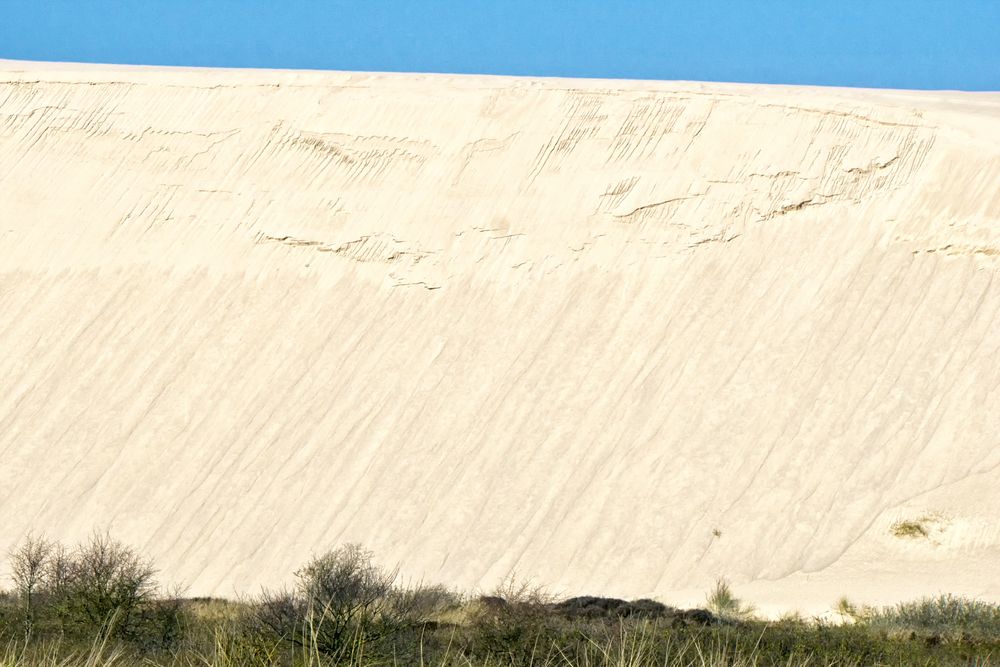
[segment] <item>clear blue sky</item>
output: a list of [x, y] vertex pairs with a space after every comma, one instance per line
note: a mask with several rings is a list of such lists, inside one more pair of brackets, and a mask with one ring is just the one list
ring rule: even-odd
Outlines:
[[0, 0], [0, 58], [174, 65], [515, 74], [522, 75], [711, 80], [880, 87], [1000, 90], [1000, 0], [222, 0]]

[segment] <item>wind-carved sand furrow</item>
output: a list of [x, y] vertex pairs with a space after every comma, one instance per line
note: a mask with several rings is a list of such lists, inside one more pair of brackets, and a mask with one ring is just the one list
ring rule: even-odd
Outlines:
[[989, 246], [985, 245], [979, 246], [959, 244], [947, 244], [938, 247], [914, 250], [911, 253], [915, 255], [924, 254], [940, 254], [950, 256], [971, 256], [978, 255], [990, 257], [996, 256], [1000, 256], [1000, 246]]
[[640, 221], [645, 218], [651, 213], [658, 209], [705, 196], [705, 193], [697, 193], [693, 194], [669, 198], [661, 201], [641, 205], [626, 213], [622, 214], [614, 214], [614, 217], [624, 224], [631, 224]]
[[761, 222], [767, 221], [812, 207], [819, 206], [826, 204], [832, 201], [838, 201], [844, 198], [842, 194], [815, 194], [807, 198], [794, 202], [785, 204], [773, 210], [763, 213], [760, 219]]
[[[418, 169], [427, 161], [427, 149], [416, 142], [384, 137], [357, 137], [299, 134], [289, 138], [289, 148], [304, 147], [323, 156], [327, 163], [336, 165], [346, 172], [347, 183], [370, 180], [376, 183], [384, 178], [389, 167], [409, 163]], [[415, 152], [407, 146], [419, 147], [423, 152]]]
[[400, 261], [405, 259], [412, 263], [417, 263], [434, 253], [410, 249], [406, 244], [389, 235], [383, 234], [364, 235], [354, 240], [340, 243], [329, 243], [321, 241], [298, 238], [286, 235], [279, 236], [259, 234], [257, 244], [276, 243], [295, 248], [310, 248], [320, 252], [333, 254], [360, 263], [377, 263], [388, 264]]
[[[629, 199], [617, 195], [612, 206], [606, 205], [606, 192], [596, 212], [607, 212], [615, 221], [657, 226], [690, 227], [709, 216], [709, 228], [716, 210], [725, 207], [731, 214], [742, 212], [741, 224], [759, 224], [834, 202], [859, 202], [878, 194], [891, 192], [900, 188], [919, 167], [935, 139], [923, 129], [893, 126], [877, 126], [873, 129], [860, 123], [854, 114], [835, 114], [837, 134], [856, 142], [860, 133], [876, 132], [875, 142], [884, 142], [884, 151], [894, 151], [886, 157], [872, 157], [859, 166], [848, 143], [823, 146], [815, 145], [816, 132], [822, 131], [822, 119], [811, 135], [804, 154], [813, 156], [822, 169], [743, 169], [744, 176], [724, 175], [706, 178], [707, 188], [695, 194], [665, 198], [650, 204], [635, 202], [629, 210], [620, 211]], [[692, 141], [710, 129], [713, 107], [709, 105], [700, 121], [688, 121], [688, 136], [682, 151], [691, 150]], [[700, 238], [725, 237], [729, 233], [720, 225], [708, 237], [692, 234], [685, 247], [698, 246]], [[766, 179], [767, 185], [763, 187], [753, 179]]]
[[600, 130], [600, 125], [607, 117], [600, 114], [604, 100], [602, 95], [596, 95], [590, 92], [573, 90], [565, 104], [567, 110], [565, 122], [556, 137], [552, 138], [539, 148], [533, 164], [528, 173], [527, 181], [530, 185], [543, 173], [549, 170], [558, 170], [561, 164], [560, 159], [572, 153], [584, 141], [595, 138]]
[[639, 176], [635, 176], [623, 179], [611, 185], [599, 196], [603, 199], [609, 198], [602, 202], [602, 210], [613, 209], [619, 205], [625, 196], [627, 196], [639, 181]]
[[852, 111], [846, 111], [830, 109], [811, 108], [787, 104], [771, 104], [766, 103], [758, 105], [764, 108], [777, 108], [794, 112], [800, 112], [834, 118], [841, 118], [859, 122], [868, 125], [881, 127], [900, 128], [934, 129], [934, 126], [924, 123], [909, 123], [884, 120]]
[[123, 136], [123, 140], [141, 143], [146, 141], [151, 137], [170, 139], [181, 137], [195, 137], [209, 139], [214, 139], [218, 138], [225, 139], [240, 133], [240, 128], [234, 128], [227, 130], [204, 132], [189, 130], [171, 130], [146, 127], [142, 131], [133, 133], [128, 133]]
[[855, 175], [868, 175], [887, 168], [897, 162], [901, 157], [897, 155], [889, 159], [881, 162], [874, 159], [867, 167], [852, 167], [846, 170], [849, 173]]
[[639, 100], [617, 132], [607, 158], [607, 163], [631, 159], [638, 153], [645, 157], [655, 153], [663, 137], [676, 131], [675, 126], [685, 111], [685, 105], [673, 99], [648, 98], [644, 100]]
[[457, 167], [455, 176], [452, 182], [453, 186], [459, 186], [465, 173], [478, 157], [489, 158], [491, 153], [501, 153], [510, 149], [513, 143], [521, 135], [520, 131], [516, 131], [501, 139], [483, 138], [468, 143], [463, 149], [463, 154]]

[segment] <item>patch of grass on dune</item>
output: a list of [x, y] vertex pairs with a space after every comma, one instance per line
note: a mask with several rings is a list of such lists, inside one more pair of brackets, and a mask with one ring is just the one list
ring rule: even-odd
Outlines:
[[900, 538], [924, 538], [928, 537], [928, 531], [922, 520], [902, 520], [893, 524], [890, 529], [893, 535]]

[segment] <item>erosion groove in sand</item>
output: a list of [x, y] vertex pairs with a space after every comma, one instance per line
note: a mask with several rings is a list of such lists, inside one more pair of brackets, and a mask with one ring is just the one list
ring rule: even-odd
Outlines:
[[[941, 591], [999, 598], [1000, 502], [1000, 96], [671, 83], [403, 75], [5, 65], [0, 75], [0, 551], [34, 529], [69, 541], [101, 526], [156, 557], [165, 580], [184, 582], [193, 594], [232, 594], [278, 583], [314, 550], [358, 540], [410, 576], [467, 587], [490, 586], [513, 570], [563, 592], [656, 596], [680, 604], [696, 602], [719, 574], [764, 607], [826, 608], [842, 594], [877, 602]], [[939, 518], [932, 540], [894, 537], [893, 524], [929, 514]]]

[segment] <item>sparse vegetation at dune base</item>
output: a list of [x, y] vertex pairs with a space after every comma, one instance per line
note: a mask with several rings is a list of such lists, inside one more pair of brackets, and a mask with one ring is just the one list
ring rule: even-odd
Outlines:
[[555, 600], [536, 587], [510, 580], [488, 595], [462, 595], [441, 586], [403, 586], [393, 570], [378, 566], [372, 554], [358, 545], [347, 545], [314, 557], [295, 573], [295, 586], [239, 600], [186, 599], [157, 585], [154, 565], [135, 551], [105, 535], [97, 534], [74, 549], [31, 537], [10, 554], [12, 589], [0, 595], [0, 667], [53, 667], [129, 665], [195, 665], [226, 667], [258, 665], [481, 665], [644, 666], [953, 665], [996, 665], [1000, 654], [1000, 606], [946, 595], [884, 608], [858, 607], [845, 598], [832, 603], [845, 622], [836, 624], [794, 616], [772, 623], [755, 618], [753, 607], [741, 600], [724, 578], [708, 592], [704, 609], [678, 610], [653, 600], [625, 600], [587, 596]]

